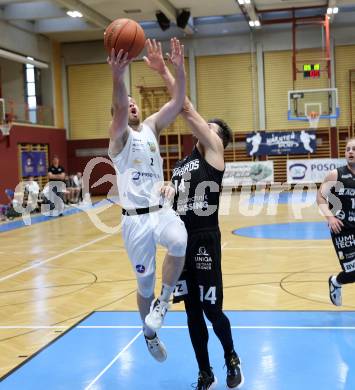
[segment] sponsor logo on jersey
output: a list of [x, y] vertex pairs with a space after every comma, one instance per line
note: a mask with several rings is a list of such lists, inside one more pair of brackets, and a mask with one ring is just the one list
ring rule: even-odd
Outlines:
[[351, 196], [355, 196], [355, 188], [340, 188], [338, 192], [339, 195]]
[[211, 270], [212, 266], [212, 259], [208, 252], [207, 252], [206, 248], [202, 246], [203, 247], [199, 247], [198, 252], [195, 256], [196, 269], [203, 270]]
[[156, 152], [156, 146], [153, 142], [149, 142], [149, 141], [147, 142], [151, 152], [154, 152], [152, 153]]
[[181, 214], [185, 212], [197, 210], [207, 210], [209, 207], [208, 199], [207, 195], [202, 195], [204, 196], [196, 196], [186, 199], [187, 198], [178, 199], [177, 204], [177, 212]]
[[204, 255], [204, 256], [208, 255], [207, 251], [205, 247], [200, 247], [198, 253], [200, 255]]
[[139, 172], [137, 171], [132, 173], [132, 179], [133, 181], [137, 181], [141, 179], [142, 178], [156, 179], [160, 179], [160, 176], [161, 175], [148, 172]]
[[338, 237], [336, 237], [335, 242], [338, 249], [342, 249], [346, 248], [355, 247], [355, 235], [353, 234], [348, 234], [350, 235], [345, 235]]
[[134, 152], [138, 151], [143, 150], [143, 141], [141, 139], [133, 138], [132, 147], [132, 151]]
[[199, 169], [199, 162], [198, 158], [187, 163], [180, 167], [174, 168], [172, 177], [173, 176], [182, 176], [184, 173]]
[[344, 175], [344, 174], [340, 177], [343, 179], [353, 178], [352, 177], [352, 176], [353, 175], [349, 174]]
[[187, 295], [188, 293], [188, 289], [187, 285], [186, 280], [179, 280], [176, 284], [175, 288], [173, 292], [173, 294], [175, 297]]
[[338, 210], [335, 215], [338, 219], [343, 220], [345, 219], [345, 215], [346, 216], [344, 211], [342, 210]]
[[138, 264], [137, 266], [136, 264], [136, 268], [135, 266], [137, 272], [142, 274], [143, 273], [145, 272], [145, 266], [140, 264]]
[[355, 259], [349, 262], [345, 263], [343, 263], [343, 264], [345, 271], [345, 272], [349, 273], [350, 272], [354, 272], [355, 270]]
[[142, 163], [142, 161], [138, 159], [134, 159], [133, 162], [133, 164], [138, 165]]

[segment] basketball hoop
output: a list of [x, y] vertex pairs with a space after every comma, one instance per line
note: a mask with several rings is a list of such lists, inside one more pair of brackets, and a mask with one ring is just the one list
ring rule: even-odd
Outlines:
[[0, 131], [2, 135], [2, 136], [6, 137], [4, 136], [9, 136], [11, 128], [11, 125], [8, 123], [4, 123], [0, 125]]
[[312, 111], [308, 113], [307, 114], [307, 118], [309, 122], [309, 128], [312, 129], [317, 129], [320, 117], [320, 113], [318, 112]]

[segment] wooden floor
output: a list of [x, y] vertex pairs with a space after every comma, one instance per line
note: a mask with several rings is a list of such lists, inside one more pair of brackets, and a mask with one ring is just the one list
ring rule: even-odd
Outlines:
[[[1, 239], [0, 256], [0, 347], [0, 377], [5, 374], [59, 335], [67, 327], [71, 326], [93, 311], [122, 310], [136, 310], [135, 295], [136, 289], [135, 280], [119, 233], [105, 233], [96, 228], [86, 213], [79, 213], [0, 234]], [[224, 307], [229, 310], [338, 310], [329, 303], [327, 281], [329, 275], [339, 271], [339, 266], [330, 240], [284, 240], [247, 238], [231, 234], [233, 230], [240, 227], [294, 221], [294, 213], [288, 204], [278, 204], [276, 215], [266, 215], [266, 206], [257, 216], [245, 216], [238, 195], [233, 195], [230, 214], [220, 216], [223, 248], [223, 265], [225, 294]], [[118, 206], [113, 205], [99, 215], [103, 222], [111, 227], [119, 224], [120, 212]], [[340, 310], [354, 310], [355, 287], [350, 286], [344, 289], [344, 305]], [[303, 210], [304, 221], [322, 221], [315, 206]], [[159, 248], [157, 257], [159, 274], [165, 250]], [[171, 310], [182, 310], [182, 305], [177, 305]], [[161, 282], [158, 278], [157, 291]], [[33, 329], [40, 326], [49, 328]]]

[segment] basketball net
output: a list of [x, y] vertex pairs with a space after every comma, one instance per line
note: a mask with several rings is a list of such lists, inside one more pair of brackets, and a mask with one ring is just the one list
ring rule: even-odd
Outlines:
[[3, 137], [4, 136], [8, 136], [10, 133], [11, 125], [7, 123], [4, 123], [0, 125], [0, 131]]
[[320, 115], [318, 112], [312, 111], [307, 114], [307, 118], [309, 122], [309, 128], [312, 129], [316, 129], [318, 128], [318, 124], [320, 119]]

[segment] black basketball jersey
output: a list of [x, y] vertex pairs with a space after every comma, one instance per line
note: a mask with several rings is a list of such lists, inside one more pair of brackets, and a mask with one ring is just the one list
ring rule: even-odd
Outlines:
[[188, 231], [197, 230], [203, 228], [218, 228], [218, 211], [222, 180], [224, 172], [213, 167], [209, 164], [195, 147], [191, 154], [178, 162], [174, 168], [171, 180], [175, 188], [176, 194], [174, 200], [174, 208], [183, 220]]
[[336, 169], [338, 176], [337, 180], [340, 184], [333, 188], [331, 192], [338, 198], [341, 203], [341, 208], [335, 206], [332, 210], [333, 214], [344, 223], [345, 228], [355, 229], [355, 176], [350, 170], [347, 165]]

